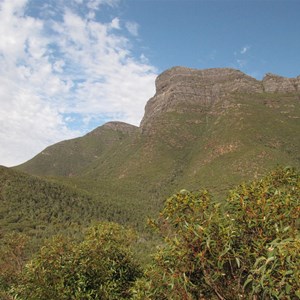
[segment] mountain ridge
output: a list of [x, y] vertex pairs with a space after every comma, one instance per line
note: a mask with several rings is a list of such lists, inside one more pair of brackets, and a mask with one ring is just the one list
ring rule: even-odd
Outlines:
[[[52, 145], [32, 159], [16, 168], [31, 174], [48, 177], [89, 192], [100, 204], [105, 198], [122, 215], [122, 210], [126, 211], [126, 220], [143, 225], [146, 216], [157, 213], [163, 202], [164, 198], [179, 189], [186, 188], [191, 190], [207, 187], [220, 198], [228, 188], [247, 180], [262, 176], [278, 165], [300, 167], [300, 142], [297, 135], [300, 130], [300, 94], [298, 89], [300, 76], [291, 79], [268, 74], [261, 82], [237, 70], [227, 68], [223, 69], [196, 70], [180, 67], [175, 67], [162, 73], [156, 80], [156, 93], [148, 102], [145, 108], [145, 115], [139, 127], [121, 122], [108, 122], [82, 137]], [[134, 210], [137, 215], [128, 218], [128, 210]]]

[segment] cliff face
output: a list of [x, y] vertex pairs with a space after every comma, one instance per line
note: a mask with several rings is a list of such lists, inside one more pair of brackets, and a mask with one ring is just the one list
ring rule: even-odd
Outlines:
[[267, 73], [265, 77], [264, 77], [262, 81], [263, 87], [265, 92], [278, 92], [283, 93], [300, 92], [300, 76], [299, 76], [295, 78], [287, 78], [273, 74], [269, 73]]
[[284, 93], [300, 91], [300, 75], [296, 78], [286, 78], [272, 74], [267, 74], [262, 81], [257, 80], [249, 76], [238, 70], [227, 68], [216, 68], [203, 70], [199, 70], [182, 67], [174, 67], [164, 72], [156, 78], [156, 94], [148, 102], [145, 108], [145, 114], [141, 122], [142, 131], [146, 131], [161, 113], [189, 109], [194, 106], [200, 106], [204, 109], [210, 107], [218, 101], [223, 99], [228, 95], [235, 92], [242, 93], [280, 92]]

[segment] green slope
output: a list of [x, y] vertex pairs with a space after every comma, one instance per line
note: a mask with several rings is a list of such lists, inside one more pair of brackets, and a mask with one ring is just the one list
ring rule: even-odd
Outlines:
[[201, 139], [197, 140], [189, 155], [189, 162], [178, 185], [187, 185], [192, 188], [196, 185], [206, 186], [216, 190], [227, 190], [228, 186], [232, 186], [242, 181], [261, 176], [278, 165], [290, 165], [296, 167], [300, 167], [300, 141], [298, 133], [300, 129], [300, 103], [298, 94], [265, 94], [236, 94], [229, 97], [226, 109], [219, 107], [220, 103], [214, 108], [214, 112], [207, 119], [207, 128]]
[[111, 149], [115, 145], [121, 146], [124, 140], [135, 134], [138, 129], [134, 126], [120, 122], [111, 122], [94, 130], [83, 137], [61, 142], [47, 148], [31, 160], [24, 164], [17, 167], [16, 169], [23, 170], [29, 173], [37, 175], [58, 176], [65, 176], [70, 177], [80, 175], [83, 169], [97, 159], [104, 157]]
[[59, 233], [67, 234], [69, 233], [73, 234], [94, 222], [102, 220], [113, 220], [120, 223], [124, 222], [118, 213], [118, 210], [109, 203], [102, 201], [96, 201], [92, 195], [87, 192], [58, 183], [44, 179], [29, 175], [0, 166], [0, 227], [2, 232], [15, 231], [23, 232], [33, 238], [38, 240]]

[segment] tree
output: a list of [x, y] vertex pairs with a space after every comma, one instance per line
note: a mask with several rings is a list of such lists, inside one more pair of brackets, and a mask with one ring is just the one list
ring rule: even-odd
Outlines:
[[134, 289], [134, 299], [190, 299], [300, 299], [300, 238], [299, 234], [300, 222], [300, 175], [293, 169], [278, 169], [263, 179], [239, 186], [231, 192], [223, 205], [213, 202], [207, 191], [197, 192], [182, 191], [167, 200], [158, 220], [150, 222], [164, 238], [164, 244], [154, 258], [154, 263], [146, 272], [144, 278], [137, 281]]

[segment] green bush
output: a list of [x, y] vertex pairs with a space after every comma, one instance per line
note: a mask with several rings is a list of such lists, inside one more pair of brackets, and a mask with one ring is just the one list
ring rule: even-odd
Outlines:
[[20, 299], [37, 300], [64, 300], [79, 299], [84, 300], [93, 299], [127, 299], [131, 297], [130, 288], [135, 280], [141, 273], [139, 268], [132, 258], [131, 252], [129, 247], [134, 237], [132, 232], [114, 223], [103, 223], [89, 228], [83, 241], [79, 243], [69, 240], [63, 237], [56, 237], [51, 240], [41, 249], [39, 253], [31, 262], [27, 264], [24, 270], [22, 284], [16, 287], [15, 294], [19, 295]]
[[137, 281], [133, 290], [135, 299], [262, 299], [300, 299], [300, 238], [299, 234], [300, 208], [300, 175], [291, 169], [278, 169], [263, 179], [248, 184], [244, 184], [238, 187], [230, 193], [224, 205], [217, 204], [212, 201], [210, 195], [205, 191], [197, 193], [184, 190], [168, 199], [158, 221], [149, 221], [164, 238], [164, 243], [154, 258], [154, 263], [146, 272], [144, 278]]

